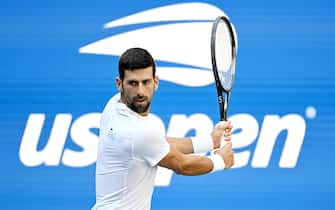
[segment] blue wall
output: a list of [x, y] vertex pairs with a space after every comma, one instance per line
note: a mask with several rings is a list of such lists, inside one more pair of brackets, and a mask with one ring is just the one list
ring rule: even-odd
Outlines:
[[[335, 3], [329, 0], [311, 1], [270, 1], [252, 0], [248, 1], [202, 1], [227, 13], [238, 31], [238, 60], [229, 113], [231, 117], [247, 116], [256, 123], [255, 137], [249, 144], [234, 150], [240, 154], [249, 150], [250, 157], [242, 167], [223, 172], [196, 177], [173, 175], [167, 187], [156, 187], [151, 208], [155, 210], [172, 209], [283, 209], [326, 210], [335, 209], [334, 155], [335, 85], [334, 60], [335, 38]], [[0, 156], [1, 166], [0, 193], [1, 209], [49, 209], [90, 209], [96, 199], [94, 182], [95, 164], [83, 159], [93, 154], [85, 141], [95, 141], [98, 129], [94, 122], [88, 122], [83, 118], [97, 119], [109, 97], [116, 93], [114, 79], [117, 75], [117, 55], [108, 56], [89, 53], [80, 53], [78, 49], [93, 42], [131, 30], [152, 26], [147, 23], [105, 29], [103, 24], [145, 10], [189, 1], [128, 1], [43, 1], [13, 1], [1, 1], [0, 36]], [[193, 116], [197, 113], [209, 121], [206, 126], [219, 120], [214, 84], [195, 87], [186, 86], [162, 80], [153, 102], [152, 112], [161, 118], [167, 130], [176, 122], [172, 120], [173, 116]], [[277, 127], [284, 128], [287, 123], [289, 128], [280, 130], [274, 138], [275, 144], [268, 163], [261, 167], [252, 163], [260, 145], [259, 141], [262, 131], [266, 142], [269, 130]], [[303, 126], [301, 147], [296, 154], [298, 159], [291, 168], [279, 165], [289, 135], [302, 132], [295, 130]], [[33, 132], [39, 137], [36, 150], [45, 152], [20, 156], [24, 135], [28, 135], [27, 142], [33, 141]], [[55, 137], [56, 145], [62, 145], [57, 149], [50, 146], [48, 151], [44, 150], [49, 142], [53, 127], [63, 128], [64, 137]], [[78, 160], [67, 161], [80, 166], [64, 164], [65, 151], [77, 152]], [[251, 138], [253, 132], [242, 126], [236, 133]], [[28, 124], [28, 119], [33, 116], [41, 116], [43, 128], [39, 129], [37, 120]], [[162, 66], [184, 66], [177, 63], [161, 60], [157, 63]], [[51, 161], [34, 162], [35, 155]], [[197, 129], [189, 129], [186, 135], [194, 135]], [[297, 116], [286, 121], [279, 121], [287, 116]], [[51, 153], [55, 155], [53, 161], [48, 157]], [[60, 119], [56, 126], [55, 117]], [[278, 116], [278, 122], [272, 118]], [[79, 126], [84, 121], [84, 127]]]

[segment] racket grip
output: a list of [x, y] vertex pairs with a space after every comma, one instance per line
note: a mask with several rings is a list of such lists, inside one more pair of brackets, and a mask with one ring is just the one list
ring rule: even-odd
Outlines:
[[[223, 135], [221, 138], [220, 146], [221, 148], [225, 146], [228, 142], [229, 142], [231, 141], [227, 141], [223, 138], [225, 137]], [[225, 123], [226, 125], [227, 121], [222, 120], [218, 123], [224, 125]]]

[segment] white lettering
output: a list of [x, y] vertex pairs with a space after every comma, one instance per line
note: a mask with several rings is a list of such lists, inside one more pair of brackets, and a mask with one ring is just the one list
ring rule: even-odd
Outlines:
[[279, 166], [285, 168], [291, 168], [295, 167], [300, 151], [304, 138], [306, 126], [304, 119], [300, 116], [296, 114], [291, 114], [280, 118], [276, 115], [271, 115], [265, 116], [259, 138], [256, 147], [253, 158], [251, 163], [252, 167], [260, 168], [264, 168], [268, 166], [275, 143], [278, 136], [282, 131], [287, 130], [287, 136], [281, 157], [280, 161]]
[[67, 166], [74, 167], [84, 167], [92, 164], [96, 161], [97, 155], [98, 136], [90, 131], [91, 128], [99, 128], [101, 115], [100, 113], [89, 113], [91, 114], [86, 114], [78, 118], [72, 125], [70, 134], [73, 141], [84, 150], [80, 151], [74, 151], [69, 149], [65, 149], [63, 154], [62, 163]]
[[188, 117], [186, 115], [178, 114], [172, 115], [171, 118], [168, 129], [167, 136], [176, 137], [184, 137], [190, 130], [194, 129], [197, 136], [206, 136], [212, 131], [213, 127], [213, 123], [212, 121], [207, 115], [199, 113], [195, 113]]
[[[229, 118], [229, 119], [232, 123], [233, 127], [234, 126], [232, 131], [238, 131], [238, 133], [233, 133], [232, 138], [233, 148], [243, 148], [250, 145], [251, 144], [256, 140], [258, 134], [259, 128], [258, 123], [254, 117], [248, 114], [236, 114]], [[250, 151], [250, 150], [240, 152], [236, 152], [234, 156], [235, 160], [235, 162], [233, 168], [238, 168], [246, 166], [248, 164], [251, 152]]]
[[72, 118], [72, 114], [57, 114], [53, 125], [49, 139], [46, 145], [43, 150], [37, 152], [37, 146], [39, 141], [45, 118], [45, 114], [30, 114], [27, 123], [23, 136], [19, 152], [19, 158], [23, 164], [29, 167], [33, 167], [41, 165], [43, 163], [48, 166], [55, 166], [59, 165], [60, 160], [68, 133], [68, 130], [71, 123]]
[[[46, 115], [42, 113], [29, 115], [22, 139], [19, 151], [19, 158], [24, 165], [30, 167], [34, 167], [44, 164], [47, 166], [55, 166], [59, 165], [61, 160], [64, 165], [71, 167], [84, 167], [93, 164], [96, 160], [97, 153], [98, 136], [91, 131], [92, 128], [98, 128], [101, 115], [100, 113], [91, 113], [83, 115], [73, 122], [70, 133], [72, 141], [77, 145], [83, 149], [79, 151], [75, 151], [64, 147], [68, 134], [72, 119], [72, 114], [57, 114], [52, 127], [49, 138], [43, 149], [37, 150]], [[248, 114], [237, 114], [229, 117], [233, 124], [235, 133], [232, 135], [234, 149], [244, 149], [235, 153], [235, 168], [245, 167], [251, 161], [251, 167], [258, 168], [263, 168], [268, 166], [271, 158], [275, 143], [279, 134], [283, 131], [287, 131], [287, 135], [280, 159], [279, 163], [279, 167], [284, 168], [292, 168], [296, 166], [305, 135], [306, 123], [304, 119], [299, 115], [295, 114], [291, 114], [281, 117], [274, 115], [266, 115], [262, 124], [261, 130], [259, 130], [259, 124], [253, 116]], [[167, 136], [184, 137], [189, 131], [194, 130], [196, 135], [204, 135], [213, 130], [213, 122], [206, 114], [197, 113], [189, 116], [182, 114], [175, 114], [171, 116], [167, 132]], [[165, 186], [169, 185], [173, 172], [170, 170], [159, 168], [156, 180], [156, 185], [161, 186]], [[247, 147], [256, 142], [257, 142], [254, 153], [251, 160], [252, 151]], [[165, 127], [163, 121], [157, 116], [156, 116], [162, 126], [165, 132]], [[256, 141], [257, 135], [259, 135], [258, 141]]]

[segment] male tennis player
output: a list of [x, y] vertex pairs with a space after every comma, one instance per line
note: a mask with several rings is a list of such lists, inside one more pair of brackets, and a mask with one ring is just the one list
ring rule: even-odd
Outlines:
[[[179, 174], [186, 175], [200, 175], [231, 167], [234, 162], [232, 147], [230, 140], [232, 126], [230, 122], [217, 124], [209, 136], [201, 138], [197, 137], [181, 139], [167, 137], [154, 116], [149, 113], [151, 100], [154, 92], [158, 86], [158, 79], [155, 75], [155, 64], [153, 58], [146, 50], [139, 48], [131, 48], [121, 55], [119, 62], [119, 76], [116, 80], [117, 86], [120, 92], [109, 100], [102, 114], [100, 129], [100, 136], [96, 166], [96, 203], [93, 210], [149, 210], [150, 208], [157, 166], [168, 168]], [[211, 156], [198, 156], [189, 154], [209, 151], [217, 149]], [[221, 139], [229, 142], [220, 150]]]

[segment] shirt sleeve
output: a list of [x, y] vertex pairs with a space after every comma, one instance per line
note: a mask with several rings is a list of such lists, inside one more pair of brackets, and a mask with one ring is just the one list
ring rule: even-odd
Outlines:
[[133, 151], [135, 158], [143, 160], [147, 162], [152, 167], [158, 164], [160, 160], [164, 158], [168, 153], [170, 149], [170, 144], [166, 141], [164, 125], [161, 120], [156, 117], [151, 116], [149, 119], [144, 120], [140, 122], [134, 134], [134, 139], [135, 138]]

